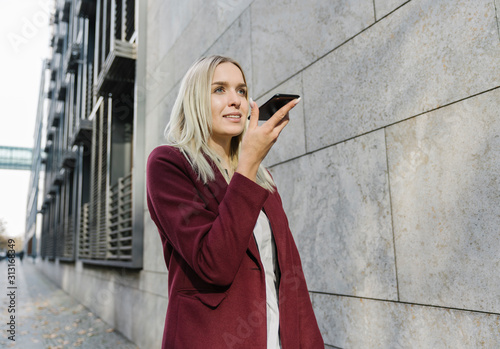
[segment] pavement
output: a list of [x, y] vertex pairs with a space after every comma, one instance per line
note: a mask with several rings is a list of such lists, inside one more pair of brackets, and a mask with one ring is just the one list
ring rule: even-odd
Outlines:
[[23, 261], [16, 257], [14, 269], [10, 269], [8, 260], [0, 261], [0, 348], [45, 349], [62, 349], [67, 348], [100, 349], [110, 348], [117, 349], [134, 349], [138, 347], [61, 289], [43, 274], [34, 264], [33, 260], [25, 257]]

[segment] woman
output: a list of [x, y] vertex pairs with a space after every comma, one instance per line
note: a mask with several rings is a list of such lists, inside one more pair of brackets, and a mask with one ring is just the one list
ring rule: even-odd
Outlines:
[[[289, 229], [286, 216], [272, 178], [261, 163], [288, 121], [288, 112], [299, 100], [291, 101], [262, 125], [258, 125], [258, 109], [256, 103], [248, 101], [246, 80], [240, 65], [227, 57], [213, 56], [200, 59], [189, 70], [183, 80], [165, 133], [170, 145], [158, 146], [149, 156], [147, 168], [147, 198], [150, 214], [159, 231], [169, 274], [169, 299], [162, 348], [216, 349], [223, 348], [324, 348], [307, 290], [298, 252]], [[249, 123], [250, 102], [252, 107]]]

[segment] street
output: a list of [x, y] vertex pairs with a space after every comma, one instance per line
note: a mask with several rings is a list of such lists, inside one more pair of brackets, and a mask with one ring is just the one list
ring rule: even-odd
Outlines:
[[115, 348], [134, 349], [138, 347], [123, 336], [58, 287], [39, 270], [35, 266], [32, 259], [26, 258], [22, 261], [17, 256], [13, 264], [7, 258], [0, 262], [0, 328], [0, 348], [46, 349], [81, 348]]

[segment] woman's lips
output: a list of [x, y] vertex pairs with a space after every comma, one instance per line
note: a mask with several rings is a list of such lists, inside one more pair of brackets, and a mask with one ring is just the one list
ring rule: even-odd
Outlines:
[[223, 117], [231, 119], [241, 119], [241, 114], [239, 113], [231, 113], [229, 114], [223, 115]]

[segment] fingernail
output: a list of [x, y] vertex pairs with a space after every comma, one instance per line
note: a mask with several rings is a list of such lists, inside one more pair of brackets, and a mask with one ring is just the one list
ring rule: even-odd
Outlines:
[[250, 107], [252, 107], [253, 103], [253, 99], [251, 98], [249, 99]]
[[299, 99], [296, 99], [295, 105], [296, 105], [301, 101], [301, 97], [297, 98]]

